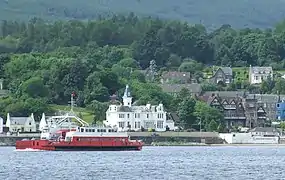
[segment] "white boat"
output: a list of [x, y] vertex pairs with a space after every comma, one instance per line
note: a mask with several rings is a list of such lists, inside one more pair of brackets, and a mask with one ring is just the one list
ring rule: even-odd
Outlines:
[[251, 131], [243, 133], [220, 133], [219, 135], [226, 143], [231, 144], [279, 144], [280, 135], [277, 129], [269, 127], [268, 128], [264, 128], [260, 127], [261, 128], [256, 128], [251, 130]]

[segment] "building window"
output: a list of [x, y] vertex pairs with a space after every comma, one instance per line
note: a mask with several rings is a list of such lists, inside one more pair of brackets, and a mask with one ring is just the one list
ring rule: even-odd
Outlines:
[[142, 128], [140, 126], [140, 122], [135, 122], [135, 128]]
[[119, 127], [121, 128], [125, 127], [125, 122], [119, 122]]
[[157, 121], [157, 128], [163, 128], [164, 123], [163, 125], [164, 122], [162, 121]]
[[135, 118], [140, 118], [140, 114], [139, 113], [135, 113]]
[[163, 117], [163, 113], [160, 113], [157, 115], [158, 119], [162, 119]]
[[258, 76], [255, 76], [255, 80], [258, 80]]
[[29, 122], [29, 125], [31, 125], [31, 122]]
[[119, 118], [124, 118], [124, 114], [119, 114]]
[[147, 118], [149, 118], [149, 114], [147, 114]]
[[151, 128], [155, 128], [154, 123], [153, 121], [149, 121], [145, 122], [144, 126], [146, 129]]

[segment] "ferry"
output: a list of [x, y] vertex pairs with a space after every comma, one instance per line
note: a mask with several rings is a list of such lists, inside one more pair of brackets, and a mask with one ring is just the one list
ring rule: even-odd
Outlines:
[[101, 126], [91, 126], [86, 122], [80, 118], [76, 116], [73, 111], [74, 101], [74, 93], [71, 96], [71, 110], [63, 115], [55, 116], [51, 116], [46, 120], [44, 113], [40, 124], [40, 128], [41, 134], [40, 139], [25, 139], [16, 141], [16, 149], [19, 150], [32, 149], [36, 150], [59, 151], [120, 151], [135, 150], [139, 151], [142, 150], [143, 142], [139, 140], [131, 140], [127, 133], [128, 132], [117, 132], [116, 128]]
[[34, 139], [28, 140], [24, 139], [16, 142], [16, 149], [33, 149], [37, 150], [60, 151], [117, 151], [138, 150], [136, 151], [142, 150], [143, 142], [139, 140], [130, 140], [130, 138], [126, 132], [115, 132], [115, 130], [111, 128], [103, 127], [78, 127], [74, 129], [63, 129], [59, 130], [52, 134], [46, 128], [41, 134], [41, 138], [38, 140]]

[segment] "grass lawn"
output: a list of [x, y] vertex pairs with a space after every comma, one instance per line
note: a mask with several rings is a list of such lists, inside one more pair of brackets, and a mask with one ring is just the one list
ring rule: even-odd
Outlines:
[[[74, 107], [74, 111], [78, 117], [79, 117], [88, 123], [91, 124], [93, 121], [94, 116], [91, 111], [87, 110], [88, 109], [78, 107]], [[70, 106], [58, 105], [51, 105], [52, 109], [56, 111], [60, 111], [58, 110], [64, 111], [68, 111], [70, 110]], [[80, 112], [82, 116], [81, 118], [80, 116]]]
[[[234, 80], [235, 82], [238, 81], [248, 81], [249, 79], [249, 68], [247, 67], [234, 67], [232, 68]], [[221, 67], [219, 66], [215, 66], [210, 69], [209, 68], [204, 70], [203, 72], [204, 78], [209, 78], [213, 76], [213, 72], [211, 71], [215, 70], [213, 71], [219, 70], [217, 69]], [[285, 75], [285, 70], [284, 73]]]

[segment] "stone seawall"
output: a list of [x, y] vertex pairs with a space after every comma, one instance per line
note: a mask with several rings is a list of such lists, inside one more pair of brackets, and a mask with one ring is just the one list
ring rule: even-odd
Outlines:
[[[205, 132], [199, 133], [201, 132], [163, 132], [159, 133], [155, 132], [156, 133], [150, 132], [132, 132], [128, 133], [131, 138], [131, 139], [138, 140], [142, 140], [145, 144], [146, 145], [150, 145], [154, 143], [161, 142], [170, 142], [175, 144], [175, 142], [180, 143], [187, 143], [191, 142], [195, 143], [216, 144], [223, 144], [223, 139], [219, 138], [218, 133]], [[16, 141], [18, 140], [35, 138], [39, 138], [41, 134], [21, 134], [18, 136], [7, 136], [1, 135], [0, 138], [0, 146], [15, 146]]]

